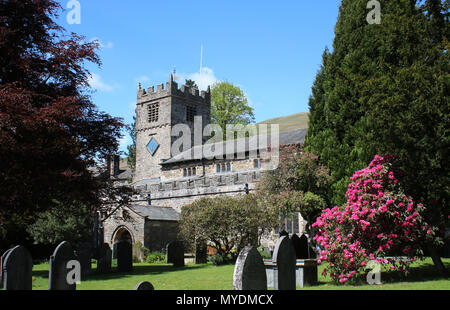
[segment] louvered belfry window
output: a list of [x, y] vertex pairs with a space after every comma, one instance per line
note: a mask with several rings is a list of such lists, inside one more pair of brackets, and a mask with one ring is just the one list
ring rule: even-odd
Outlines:
[[156, 103], [152, 103], [148, 105], [148, 121], [151, 122], [157, 122], [159, 118], [159, 104], [157, 101]]
[[194, 122], [194, 118], [196, 114], [196, 108], [192, 106], [187, 106], [186, 109], [186, 120], [189, 122]]

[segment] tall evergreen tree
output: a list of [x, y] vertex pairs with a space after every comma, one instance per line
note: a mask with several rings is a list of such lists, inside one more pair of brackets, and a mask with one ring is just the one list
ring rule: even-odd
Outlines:
[[[324, 115], [325, 123], [318, 118], [311, 120], [310, 127], [319, 128], [308, 135], [307, 148], [318, 155], [330, 168], [333, 181], [331, 199], [334, 204], [343, 204], [345, 191], [351, 174], [367, 165], [375, 154], [396, 154], [400, 168], [404, 171], [403, 184], [409, 194], [418, 202], [422, 202], [427, 208], [427, 222], [433, 224], [439, 231], [438, 238], [448, 224], [448, 212], [449, 172], [447, 166], [449, 139], [449, 84], [448, 1], [429, 0], [425, 1], [402, 0], [382, 2], [382, 13], [381, 24], [367, 24], [366, 17], [368, 13], [366, 0], [342, 0], [332, 53], [327, 57], [323, 73], [319, 72], [318, 79], [324, 73], [323, 92], [313, 93], [312, 103], [325, 98], [324, 104], [313, 108], [324, 106], [322, 111], [314, 113]], [[429, 244], [429, 249], [435, 263], [443, 274], [445, 271], [434, 246]]]
[[308, 141], [309, 137], [314, 137], [323, 130], [326, 126], [326, 121], [324, 113], [325, 99], [324, 83], [325, 79], [325, 67], [327, 59], [330, 53], [327, 47], [322, 56], [322, 64], [317, 74], [314, 82], [312, 88], [312, 94], [309, 99], [309, 123], [306, 141]]

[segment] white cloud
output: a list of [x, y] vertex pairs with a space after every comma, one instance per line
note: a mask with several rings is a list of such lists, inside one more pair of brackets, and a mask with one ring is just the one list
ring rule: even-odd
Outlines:
[[108, 49], [113, 48], [114, 45], [113, 42], [109, 41], [106, 43], [103, 42], [98, 38], [95, 37], [91, 39], [90, 42], [94, 42], [95, 40], [99, 45], [101, 50], [102, 49]]
[[176, 75], [180, 78], [181, 82], [179, 83], [184, 84], [185, 80], [188, 79], [194, 80], [199, 87], [200, 90], [206, 90], [208, 86], [212, 86], [215, 83], [220, 81], [216, 78], [216, 77], [212, 69], [207, 67], [203, 67], [201, 72], [202, 73], [198, 72], [187, 74], [185, 74], [181, 73]]
[[151, 82], [151, 80], [148, 76], [144, 75], [142, 75], [136, 78], [135, 79], [135, 83], [139, 83], [143, 84]]
[[91, 73], [93, 74], [89, 77], [88, 82], [91, 87], [98, 90], [105, 91], [113, 91], [115, 86], [109, 85], [103, 82], [101, 76], [97, 74], [93, 73]]

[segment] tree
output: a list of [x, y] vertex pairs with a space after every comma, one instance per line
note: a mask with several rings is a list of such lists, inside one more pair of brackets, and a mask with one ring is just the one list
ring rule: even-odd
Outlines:
[[217, 82], [212, 86], [211, 95], [211, 117], [212, 123], [217, 124], [221, 127], [224, 135], [224, 139], [226, 139], [225, 131], [226, 132], [227, 125], [246, 125], [254, 122], [255, 116], [254, 118], [253, 108], [249, 106], [246, 96], [239, 87], [227, 82]]
[[[326, 119], [324, 114], [324, 110], [326, 102], [325, 97], [324, 82], [326, 81], [325, 74], [325, 68], [327, 60], [330, 53], [327, 47], [322, 56], [322, 63], [320, 68], [317, 74], [314, 82], [312, 88], [312, 93], [309, 99], [309, 122], [308, 131], [305, 140], [307, 144], [309, 142], [309, 138], [321, 133], [326, 126]], [[320, 141], [320, 139], [316, 139], [315, 141]]]
[[130, 125], [129, 129], [129, 133], [132, 140], [132, 144], [127, 146], [127, 163], [130, 168], [134, 171], [136, 166], [136, 118], [137, 117], [133, 116], [133, 123]]
[[88, 207], [80, 205], [76, 206], [59, 204], [54, 202], [59, 206], [38, 214], [36, 221], [27, 228], [35, 243], [44, 244], [58, 244], [63, 241], [67, 241], [73, 244], [76, 244], [91, 239], [93, 226], [92, 219], [92, 212]]
[[270, 228], [271, 219], [265, 208], [259, 204], [253, 195], [248, 195], [234, 197], [226, 196], [220, 196], [213, 198], [202, 198], [193, 202], [192, 204], [182, 207], [180, 219], [180, 235], [188, 243], [192, 245], [198, 242], [208, 242], [225, 260], [230, 259], [234, 261], [239, 253], [245, 246], [250, 245], [259, 246], [260, 236]]
[[[423, 254], [420, 248], [421, 243], [427, 240], [432, 240], [436, 231], [424, 221], [424, 206], [420, 203], [415, 203], [411, 197], [406, 195], [396, 176], [402, 173], [397, 170], [393, 156], [382, 157], [377, 155], [367, 168], [358, 171], [351, 177], [351, 181], [346, 194], [347, 202], [344, 206], [325, 209], [322, 214], [313, 225], [319, 229], [318, 233], [314, 238], [322, 249], [320, 254], [319, 261], [328, 261], [329, 267], [323, 271], [325, 275], [328, 271], [332, 278], [341, 283], [348, 282], [356, 282], [366, 277], [366, 268], [369, 262], [375, 260], [381, 264], [386, 264], [392, 270], [407, 272], [409, 263]], [[403, 256], [409, 259], [396, 260], [393, 256]]]
[[[436, 235], [436, 240], [425, 245], [436, 266], [441, 274], [449, 274], [440, 260], [437, 244], [442, 244], [443, 233], [449, 226], [449, 189], [450, 175], [448, 165], [450, 134], [450, 113], [449, 109], [450, 79], [449, 33], [448, 12], [440, 1], [426, 1], [416, 14], [415, 23], [408, 25], [409, 16], [389, 16], [388, 22], [392, 24], [402, 22], [412, 29], [406, 33], [409, 44], [401, 44], [396, 55], [380, 55], [380, 77], [370, 77], [365, 85], [361, 85], [362, 97], [367, 113], [367, 121], [366, 130], [373, 134], [362, 137], [362, 143], [371, 151], [397, 155], [400, 167], [405, 172], [400, 179], [406, 190], [415, 200], [423, 203], [425, 207], [425, 219], [442, 232]], [[390, 32], [386, 31], [379, 34], [388, 40]], [[381, 45], [381, 49], [387, 49], [390, 40]]]
[[192, 88], [198, 88], [198, 87], [195, 81], [190, 79], [186, 79], [185, 81], [185, 85]]
[[89, 206], [90, 210], [100, 207], [102, 203], [101, 193], [105, 190], [105, 183], [95, 175], [92, 168], [109, 154], [117, 152], [123, 121], [98, 110], [88, 95], [88, 70], [83, 66], [87, 62], [102, 64], [95, 51], [99, 45], [75, 34], [66, 35], [63, 29], [53, 21], [61, 7], [55, 0], [11, 0], [0, 2], [0, 97], [0, 162], [5, 163], [0, 168], [0, 224], [3, 241], [10, 243], [23, 243], [29, 237], [24, 229], [34, 222], [37, 214], [64, 206], [75, 212], [81, 206]]
[[280, 148], [280, 154], [279, 165], [276, 169], [267, 171], [263, 176], [257, 187], [257, 196], [263, 205], [267, 205], [272, 214], [272, 217], [277, 218], [291, 217], [295, 212], [299, 212], [308, 223], [305, 229], [312, 239], [311, 229], [311, 225], [320, 214], [322, 210], [328, 206], [329, 201], [327, 197], [328, 188], [330, 179], [327, 168], [319, 162], [318, 157], [313, 154], [306, 152], [302, 152], [302, 144], [284, 146]]
[[[361, 169], [367, 165], [375, 154], [395, 154], [404, 173], [400, 180], [408, 194], [425, 206], [425, 217], [429, 224], [440, 228], [441, 233], [436, 235], [436, 239], [442, 240], [444, 230], [448, 227], [448, 194], [449, 172], [447, 164], [450, 114], [448, 109], [449, 83], [448, 2], [432, 0], [422, 1], [391, 1], [383, 3], [381, 24], [368, 24], [365, 18], [368, 12], [365, 8], [368, 1], [360, 0], [354, 1], [343, 0], [335, 30], [336, 35], [333, 44], [333, 50], [324, 61], [324, 72], [323, 91], [312, 95], [315, 101], [325, 100], [324, 105], [317, 105], [326, 121], [312, 120], [311, 127], [320, 129], [311, 132], [308, 136], [306, 149], [318, 155], [330, 169], [333, 182], [330, 194], [331, 204], [342, 205], [345, 201], [344, 194], [353, 171]], [[446, 273], [435, 246], [428, 245], [430, 254], [441, 273]]]

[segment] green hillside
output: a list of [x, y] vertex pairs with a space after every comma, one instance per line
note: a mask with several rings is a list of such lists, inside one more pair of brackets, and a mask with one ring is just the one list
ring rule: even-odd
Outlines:
[[292, 130], [303, 128], [308, 128], [308, 119], [309, 113], [307, 112], [300, 112], [302, 113], [298, 113], [282, 117], [272, 118], [274, 119], [269, 119], [259, 123], [257, 124], [279, 124], [279, 132], [291, 131]]

